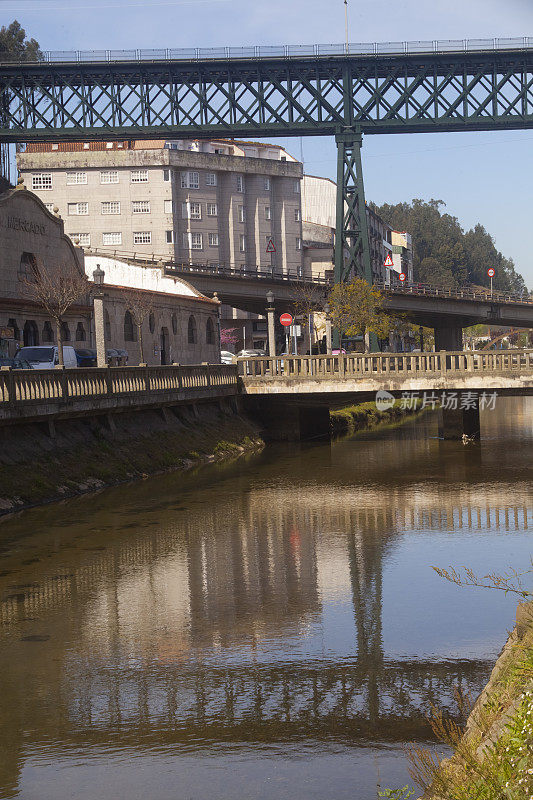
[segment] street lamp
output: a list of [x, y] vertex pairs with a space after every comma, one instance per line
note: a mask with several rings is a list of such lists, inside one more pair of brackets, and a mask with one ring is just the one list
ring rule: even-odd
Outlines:
[[270, 290], [266, 293], [267, 307], [266, 309], [267, 313], [268, 341], [269, 357], [274, 358], [276, 354], [274, 316], [275, 311], [274, 304], [274, 293]]
[[100, 264], [97, 264], [97, 268], [93, 272], [93, 278], [95, 286], [99, 288], [94, 294], [93, 306], [94, 308], [94, 325], [97, 356], [97, 367], [104, 367], [107, 365], [106, 352], [105, 330], [104, 311], [104, 295], [102, 288], [104, 281], [105, 272], [100, 268]]

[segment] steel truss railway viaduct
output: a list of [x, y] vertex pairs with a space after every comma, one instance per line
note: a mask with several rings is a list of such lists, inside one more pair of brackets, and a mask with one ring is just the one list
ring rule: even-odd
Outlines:
[[46, 54], [41, 62], [0, 64], [0, 142], [167, 137], [335, 136], [338, 149], [335, 278], [338, 282], [353, 274], [372, 276], [366, 214], [361, 152], [363, 134], [487, 131], [533, 127], [533, 38], [505, 40], [397, 43], [374, 45], [221, 48], [213, 50], [109, 51]]

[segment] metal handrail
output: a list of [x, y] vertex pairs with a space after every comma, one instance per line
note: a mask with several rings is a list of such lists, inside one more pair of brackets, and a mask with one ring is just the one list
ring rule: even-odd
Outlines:
[[[259, 60], [339, 57], [352, 57], [439, 54], [526, 50], [533, 49], [533, 37], [518, 37], [512, 38], [433, 40], [406, 42], [396, 42], [258, 46], [201, 48], [117, 49], [57, 51], [43, 51], [41, 61], [47, 63], [102, 63], [180, 61]], [[17, 63], [13, 60], [4, 63]]]
[[397, 284], [391, 285], [380, 282], [374, 284], [377, 289], [387, 292], [457, 299], [463, 299], [487, 302], [495, 301], [498, 302], [510, 302], [528, 305], [533, 305], [533, 298], [515, 293], [496, 291], [490, 292], [490, 290], [480, 291], [472, 287], [467, 287], [456, 289], [452, 289], [424, 284], [405, 285], [401, 284]]
[[137, 262], [156, 267], [161, 266], [169, 275], [173, 272], [184, 273], [217, 275], [229, 277], [236, 277], [257, 278], [263, 280], [278, 280], [299, 283], [313, 283], [329, 286], [333, 280], [325, 274], [306, 276], [298, 271], [277, 271], [273, 268], [263, 267], [256, 265], [237, 265], [231, 266], [218, 262], [210, 262], [200, 263], [177, 261], [167, 255], [145, 254], [135, 251], [113, 250], [107, 250], [96, 248], [84, 248], [86, 254]]

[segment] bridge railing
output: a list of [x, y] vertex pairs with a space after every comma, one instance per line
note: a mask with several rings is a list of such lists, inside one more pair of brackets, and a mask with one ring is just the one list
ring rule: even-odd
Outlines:
[[243, 358], [237, 360], [238, 372], [245, 382], [249, 380], [271, 381], [275, 379], [292, 380], [364, 379], [371, 377], [421, 377], [448, 374], [496, 374], [533, 372], [533, 350], [509, 350], [494, 352], [476, 351], [412, 353], [386, 353], [304, 356], [290, 356]]
[[18, 370], [0, 369], [0, 410], [15, 404], [66, 403], [85, 400], [126, 399], [138, 399], [141, 404], [175, 393], [196, 397], [204, 390], [207, 395], [215, 395], [220, 391], [230, 389], [237, 391], [237, 371], [234, 365], [205, 364], [201, 365], [175, 365], [148, 367], [118, 367], [39, 370]]
[[483, 290], [478, 287], [448, 288], [419, 283], [411, 284], [396, 284], [392, 285], [381, 282], [376, 282], [375, 287], [383, 291], [393, 291], [397, 293], [436, 297], [459, 299], [463, 299], [486, 302], [494, 301], [501, 302], [516, 302], [533, 305], [533, 298], [526, 294], [503, 292], [498, 290], [491, 292], [490, 289]]
[[333, 281], [332, 276], [325, 273], [309, 275], [305, 275], [302, 269], [282, 271], [274, 267], [268, 267], [251, 264], [228, 265], [220, 262], [204, 262], [200, 263], [177, 261], [169, 256], [131, 251], [90, 247], [84, 249], [86, 254], [94, 255], [163, 268], [168, 275], [189, 273], [193, 275], [197, 274], [216, 275], [224, 277], [247, 278], [267, 280], [297, 282], [309, 282], [326, 285], [330, 285]]
[[203, 61], [294, 58], [310, 58], [338, 56], [400, 55], [421, 54], [462, 53], [509, 50], [527, 50], [533, 48], [533, 37], [517, 37], [511, 38], [436, 40], [335, 44], [270, 45], [242, 47], [189, 48], [127, 49], [77, 50], [43, 51], [42, 60], [48, 63], [95, 63], [179, 61]]

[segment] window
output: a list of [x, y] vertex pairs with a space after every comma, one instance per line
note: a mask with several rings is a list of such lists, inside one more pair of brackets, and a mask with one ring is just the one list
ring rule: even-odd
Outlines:
[[210, 233], [208, 234], [209, 240], [209, 246], [218, 247], [219, 245], [219, 237], [218, 233]]
[[87, 173], [82, 171], [74, 171], [70, 172], [67, 172], [66, 179], [66, 184], [69, 185], [87, 184]]
[[152, 235], [150, 231], [145, 231], [143, 232], [133, 232], [133, 244], [152, 244]]
[[207, 216], [217, 216], [218, 212], [217, 205], [216, 203], [207, 203]]
[[59, 149], [59, 144], [57, 143], [52, 143], [51, 147], [52, 151], [55, 151]]
[[301, 218], [301, 213], [299, 208], [295, 208], [297, 209], [294, 209], [294, 218], [295, 222], [300, 222]]
[[144, 183], [148, 182], [148, 170], [144, 169], [145, 170], [131, 170], [131, 183]]
[[196, 321], [194, 317], [190, 315], [188, 322], [188, 344], [195, 344], [197, 340], [197, 330]]
[[90, 148], [90, 143], [83, 143], [83, 149], [85, 150], [89, 150]]
[[245, 210], [243, 206], [239, 206], [238, 209], [238, 219], [240, 223], [244, 223], [245, 219]]
[[48, 212], [53, 213], [54, 205], [53, 203], [46, 203], [45, 206]]
[[86, 202], [82, 202], [78, 203], [68, 203], [68, 215], [88, 215], [89, 211], [89, 204]]
[[127, 341], [132, 342], [136, 341], [136, 327], [132, 315], [129, 310], [126, 310], [124, 318], [124, 340]]
[[172, 314], [171, 319], [172, 331], [174, 335], [176, 335], [178, 326], [177, 325], [177, 318], [176, 314]]
[[69, 234], [70, 238], [75, 242], [77, 240], [79, 241], [79, 245], [86, 247], [90, 246], [90, 233], [73, 233]]
[[294, 193], [299, 194], [300, 192], [300, 182], [301, 181], [298, 180], [294, 181], [293, 188]]
[[189, 208], [190, 206], [190, 218], [198, 220], [201, 219], [201, 204], [199, 203], [190, 203]]
[[54, 340], [52, 327], [50, 322], [46, 321], [44, 324], [42, 334], [42, 339], [43, 343], [53, 343]]
[[40, 276], [40, 274], [36, 257], [33, 253], [27, 252], [23, 252], [20, 259], [19, 278], [24, 281], [34, 283]]
[[102, 243], [107, 246], [114, 245], [122, 245], [122, 236], [121, 232], [108, 232], [102, 234]]
[[106, 149], [113, 149], [113, 142], [107, 142], [106, 145]]
[[270, 191], [271, 187], [270, 177], [265, 177], [264, 180], [264, 190], [269, 191]]
[[173, 212], [173, 201], [171, 200], [164, 200], [164, 213], [168, 214], [172, 214]]
[[76, 341], [85, 341], [86, 339], [86, 332], [84, 326], [82, 322], [78, 322], [76, 330]]
[[109, 314], [107, 309], [104, 308], [104, 324], [106, 341], [109, 342], [111, 341], [111, 326]]
[[104, 215], [115, 215], [121, 213], [121, 205], [119, 201], [107, 201], [101, 203], [101, 213]]
[[203, 250], [203, 238], [202, 233], [191, 233], [191, 249], [196, 250]]
[[199, 173], [190, 171], [181, 173], [181, 188], [199, 189]]
[[166, 233], [166, 243], [169, 244], [173, 244], [174, 242], [174, 231], [172, 230], [167, 230]]
[[132, 214], [145, 213], [150, 213], [150, 201], [144, 200], [139, 200], [135, 201], [132, 201]]
[[63, 322], [61, 324], [61, 333], [63, 342], [67, 342], [71, 340], [71, 336], [70, 331], [68, 324], [69, 323]]
[[118, 184], [119, 180], [118, 171], [116, 170], [104, 170], [100, 172], [100, 184]]
[[245, 252], [246, 250], [246, 238], [244, 234], [240, 234], [239, 239], [239, 246], [240, 252]]
[[52, 190], [52, 173], [38, 173], [33, 175], [32, 176], [32, 189], [37, 190]]
[[237, 191], [240, 192], [244, 192], [244, 177], [241, 175], [237, 175], [236, 178]]
[[211, 317], [208, 317], [206, 325], [206, 344], [215, 344], [215, 338], [213, 321]]
[[164, 169], [163, 172], [163, 181], [168, 182], [170, 181], [170, 170], [168, 169]]
[[154, 333], [155, 327], [155, 318], [153, 313], [152, 311], [149, 315], [149, 327], [150, 333]]
[[217, 184], [217, 177], [216, 173], [206, 173], [206, 185], [209, 186], [216, 186]]
[[300, 237], [296, 237], [296, 250], [301, 250], [302, 248], [302, 242]]
[[265, 219], [267, 220], [271, 220], [271, 208], [270, 206], [266, 206], [265, 209]]

